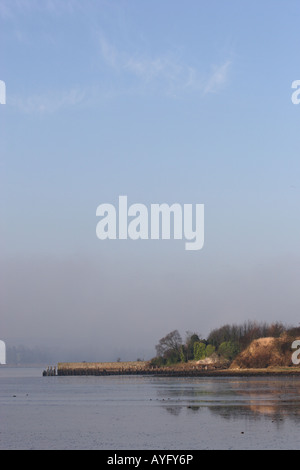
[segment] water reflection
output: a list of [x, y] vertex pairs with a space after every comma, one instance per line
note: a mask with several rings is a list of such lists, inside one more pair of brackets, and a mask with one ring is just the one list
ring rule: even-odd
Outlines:
[[289, 378], [273, 378], [217, 379], [203, 379], [170, 381], [166, 381], [163, 386], [157, 386], [157, 399], [167, 412], [175, 416], [179, 416], [183, 410], [192, 414], [198, 413], [207, 408], [213, 415], [217, 415], [227, 420], [254, 419], [270, 419], [279, 426], [287, 420], [300, 421], [300, 378]]

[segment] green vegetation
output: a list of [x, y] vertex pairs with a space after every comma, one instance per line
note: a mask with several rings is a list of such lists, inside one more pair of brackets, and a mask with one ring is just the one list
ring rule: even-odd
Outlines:
[[195, 342], [194, 345], [194, 359], [197, 360], [201, 360], [205, 359], [206, 355], [205, 352], [206, 351], [206, 347], [205, 343], [199, 342]]
[[206, 347], [206, 357], [208, 357], [208, 358], [212, 356], [216, 349], [215, 346], [214, 346], [210, 344], [209, 343]]
[[219, 347], [218, 351], [219, 355], [223, 357], [228, 360], [232, 361], [238, 354], [240, 351], [239, 346], [237, 343], [230, 341], [226, 342], [223, 342]]
[[[213, 356], [221, 360], [234, 361], [241, 353], [247, 349], [254, 340], [264, 338], [270, 338], [281, 339], [280, 348], [284, 344], [289, 346], [294, 338], [300, 338], [300, 327], [287, 327], [280, 323], [274, 323], [270, 325], [263, 323], [249, 322], [239, 325], [225, 325], [212, 331], [209, 335], [207, 339], [203, 339], [198, 333], [192, 332], [187, 332], [185, 341], [183, 341], [177, 329], [173, 331], [161, 339], [156, 347], [156, 357], [152, 359], [151, 364], [155, 367], [168, 366], [182, 362], [195, 361], [200, 361]], [[287, 339], [283, 344], [282, 340], [283, 337]]]

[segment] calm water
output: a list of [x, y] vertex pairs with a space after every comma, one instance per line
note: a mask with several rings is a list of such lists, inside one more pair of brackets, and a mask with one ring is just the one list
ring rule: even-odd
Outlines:
[[273, 379], [200, 378], [186, 379], [139, 377], [41, 377], [42, 369], [15, 369], [1, 367], [0, 372], [0, 449], [102, 449], [111, 450], [143, 449], [158, 450], [231, 449], [299, 449], [300, 399], [300, 379], [287, 378]]

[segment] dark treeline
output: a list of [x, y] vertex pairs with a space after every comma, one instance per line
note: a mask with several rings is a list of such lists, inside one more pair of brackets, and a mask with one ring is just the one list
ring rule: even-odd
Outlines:
[[233, 342], [238, 344], [240, 349], [242, 350], [249, 346], [253, 340], [261, 338], [270, 337], [279, 338], [283, 333], [287, 332], [291, 329], [286, 327], [281, 323], [274, 323], [270, 325], [266, 323], [259, 323], [248, 321], [241, 325], [225, 325], [218, 329], [213, 330], [210, 334], [207, 340], [208, 342], [218, 348], [223, 342]]
[[288, 327], [279, 322], [269, 324], [248, 321], [240, 325], [225, 325], [217, 329], [212, 330], [207, 339], [203, 339], [198, 333], [187, 332], [184, 342], [179, 332], [175, 330], [159, 340], [159, 342], [156, 346], [156, 357], [152, 359], [152, 365], [157, 366], [169, 365], [192, 360], [202, 360], [213, 356], [229, 361], [233, 360], [251, 344], [254, 340], [267, 337], [278, 338], [285, 336], [292, 339], [300, 336], [300, 327]]

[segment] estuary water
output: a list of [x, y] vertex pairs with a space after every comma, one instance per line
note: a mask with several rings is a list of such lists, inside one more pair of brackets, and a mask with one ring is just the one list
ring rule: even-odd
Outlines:
[[42, 369], [36, 368], [31, 369], [0, 367], [0, 449], [72, 450], [76, 449], [139, 450], [266, 449], [300, 449], [299, 429], [300, 419], [300, 378], [170, 378], [134, 376], [92, 377], [42, 377]]

